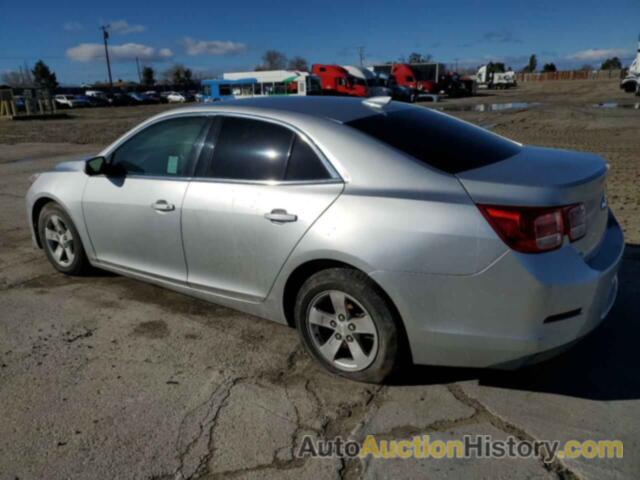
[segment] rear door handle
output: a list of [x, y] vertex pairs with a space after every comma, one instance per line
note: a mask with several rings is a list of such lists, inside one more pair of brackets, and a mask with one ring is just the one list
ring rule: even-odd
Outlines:
[[169, 203], [164, 200], [159, 200], [150, 206], [154, 209], [154, 210], [163, 212], [167, 212], [175, 210], [175, 205]]
[[270, 212], [265, 214], [264, 217], [272, 222], [276, 223], [280, 223], [293, 222], [297, 221], [297, 215], [290, 214], [284, 209], [274, 209]]

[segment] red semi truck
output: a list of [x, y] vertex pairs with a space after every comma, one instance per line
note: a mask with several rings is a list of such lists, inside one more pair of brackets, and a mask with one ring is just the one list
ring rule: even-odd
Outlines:
[[345, 69], [338, 65], [314, 64], [312, 67], [312, 74], [320, 78], [323, 91], [327, 94], [363, 97], [368, 96], [368, 90], [366, 86], [362, 84]]
[[397, 84], [408, 88], [415, 89], [418, 93], [422, 92], [426, 93], [437, 94], [443, 92], [451, 96], [462, 96], [473, 95], [476, 90], [475, 82], [471, 79], [462, 77], [456, 73], [447, 72], [445, 65], [438, 63], [421, 63], [415, 64], [397, 63], [393, 64], [375, 65], [373, 68], [374, 72], [384, 74], [394, 79]]

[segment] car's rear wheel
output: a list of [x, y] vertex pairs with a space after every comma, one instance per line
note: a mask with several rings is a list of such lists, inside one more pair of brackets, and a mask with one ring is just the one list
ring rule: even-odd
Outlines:
[[309, 278], [303, 285], [298, 293], [295, 308], [295, 317], [298, 330], [304, 345], [311, 354], [315, 358], [329, 371], [358, 381], [379, 383], [386, 379], [399, 365], [399, 333], [394, 313], [377, 285], [363, 273], [352, 269], [336, 268], [319, 272]]
[[39, 236], [48, 259], [57, 271], [71, 275], [79, 275], [85, 273], [89, 268], [89, 263], [76, 228], [67, 213], [57, 204], [49, 203], [40, 212], [38, 224]]

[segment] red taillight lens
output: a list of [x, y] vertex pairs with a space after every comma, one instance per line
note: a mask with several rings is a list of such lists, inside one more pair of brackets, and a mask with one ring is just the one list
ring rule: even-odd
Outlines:
[[499, 236], [514, 250], [527, 253], [537, 253], [552, 250], [561, 246], [564, 232], [564, 224], [562, 210], [558, 208], [505, 207], [501, 206], [479, 205], [480, 210]]
[[520, 207], [485, 205], [478, 205], [481, 212], [500, 237], [514, 250], [526, 253], [538, 253], [552, 250], [558, 248], [562, 245], [564, 234], [568, 235], [571, 241], [575, 241], [586, 234], [586, 211], [583, 203], [562, 207]]

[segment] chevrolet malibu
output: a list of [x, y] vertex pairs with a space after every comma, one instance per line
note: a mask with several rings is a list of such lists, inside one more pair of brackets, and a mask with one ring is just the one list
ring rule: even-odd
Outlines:
[[407, 359], [418, 364], [512, 368], [549, 357], [594, 329], [607, 315], [616, 298], [618, 269], [624, 246], [622, 231], [608, 207], [605, 191], [606, 163], [594, 154], [525, 146], [436, 111], [379, 98], [282, 97], [250, 99], [172, 110], [145, 121], [91, 159], [63, 163], [36, 178], [27, 194], [27, 212], [34, 240], [58, 271], [75, 276], [94, 266], [296, 327], [307, 351], [329, 371], [360, 381], [381, 382]]

